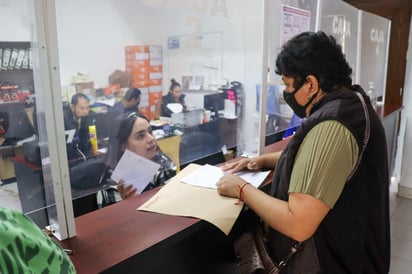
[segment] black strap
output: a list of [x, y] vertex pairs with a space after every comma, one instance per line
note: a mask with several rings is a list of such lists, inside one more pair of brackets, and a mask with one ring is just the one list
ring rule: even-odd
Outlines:
[[359, 155], [358, 159], [354, 168], [350, 174], [347, 179], [348, 182], [350, 179], [356, 171], [362, 159], [363, 154], [368, 143], [370, 135], [370, 119], [369, 114], [365, 101], [363, 97], [360, 92], [355, 92], [356, 94], [359, 98], [362, 104], [365, 116], [366, 123], [364, 137], [363, 142], [362, 149]]

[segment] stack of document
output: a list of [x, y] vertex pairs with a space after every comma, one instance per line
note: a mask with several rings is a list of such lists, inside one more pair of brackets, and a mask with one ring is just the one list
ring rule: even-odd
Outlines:
[[[216, 188], [216, 184], [218, 180], [223, 174], [220, 170], [220, 168], [206, 165], [202, 166], [195, 164], [191, 164], [180, 172], [167, 184], [158, 192], [136, 210], [141, 210], [179, 216], [195, 217], [209, 222], [217, 227], [227, 235], [228, 235], [240, 213], [243, 205], [236, 203], [237, 199], [218, 195]], [[247, 172], [251, 174], [244, 176], [251, 176], [254, 178], [249, 182], [255, 185], [260, 185], [268, 174], [267, 172]], [[258, 178], [262, 180], [258, 183]]]

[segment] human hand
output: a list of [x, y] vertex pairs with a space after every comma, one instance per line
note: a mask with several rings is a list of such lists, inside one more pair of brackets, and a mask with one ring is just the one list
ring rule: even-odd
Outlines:
[[235, 175], [230, 173], [225, 173], [224, 176], [220, 178], [216, 185], [217, 186], [217, 190], [219, 194], [224, 196], [236, 198], [239, 198], [240, 190], [241, 186], [247, 183], [247, 182], [238, 176]]
[[240, 171], [244, 169], [254, 170], [258, 170], [262, 167], [262, 163], [258, 157], [252, 158], [247, 158], [241, 157], [238, 161], [227, 163], [226, 163], [221, 167], [222, 171], [226, 172], [235, 173]]
[[122, 199], [126, 199], [136, 194], [137, 190], [138, 189], [134, 188], [132, 184], [126, 186], [123, 179], [120, 179], [118, 186], [117, 184], [117, 189]]

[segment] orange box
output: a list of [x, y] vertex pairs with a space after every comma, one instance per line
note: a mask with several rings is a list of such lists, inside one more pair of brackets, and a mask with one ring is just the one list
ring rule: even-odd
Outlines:
[[149, 93], [163, 92], [162, 91], [162, 86], [149, 86]]
[[139, 112], [141, 113], [148, 118], [150, 117], [148, 117], [150, 113], [150, 108], [148, 107], [139, 107]]
[[136, 67], [134, 71], [136, 73], [140, 73], [149, 74], [150, 72], [150, 66], [138, 66], [140, 67]]
[[149, 79], [162, 79], [162, 72], [150, 72], [149, 77]]
[[149, 95], [149, 105], [156, 105], [162, 98], [162, 94], [163, 96], [162, 92], [150, 92]]
[[133, 73], [132, 75], [132, 79], [138, 81], [146, 81], [150, 80], [150, 74], [148, 73]]
[[138, 52], [136, 53], [127, 53], [126, 56], [126, 60], [149, 60], [150, 55], [149, 54], [151, 53], [143, 52]]
[[162, 66], [163, 62], [162, 64], [162, 59], [150, 59], [149, 61], [149, 65], [152, 66]]
[[149, 85], [149, 81], [135, 80], [133, 78], [131, 86], [137, 88], [148, 87]]
[[120, 84], [115, 84], [108, 86], [103, 89], [104, 91], [105, 96], [109, 96], [120, 92], [121, 88]]
[[149, 66], [149, 72], [162, 72], [163, 70], [163, 66]]
[[132, 46], [126, 46], [125, 50], [127, 54], [128, 53], [145, 52], [149, 52], [149, 46], [145, 45], [134, 45]]
[[152, 86], [161, 86], [162, 84], [162, 79], [152, 79], [149, 81], [149, 85]]
[[126, 46], [125, 48], [125, 52], [128, 53], [146, 52], [150, 52], [161, 53], [162, 51], [162, 46], [158, 45], [133, 45], [131, 46]]
[[126, 58], [126, 69], [127, 67], [134, 68], [146, 67], [150, 66], [150, 60], [127, 60]]

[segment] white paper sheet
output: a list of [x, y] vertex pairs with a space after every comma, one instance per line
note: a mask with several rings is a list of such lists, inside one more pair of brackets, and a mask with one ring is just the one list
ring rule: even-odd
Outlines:
[[153, 177], [158, 170], [160, 165], [154, 162], [132, 152], [128, 150], [126, 150], [116, 166], [116, 167], [112, 174], [111, 178], [117, 182], [121, 179], [123, 179], [126, 185], [132, 184], [137, 189], [137, 193], [140, 194], [144, 189], [151, 181]]
[[[218, 167], [206, 164], [195, 171], [186, 176], [181, 179], [181, 182], [189, 184], [196, 186], [208, 188], [212, 188], [217, 189], [216, 184], [219, 180], [225, 173]], [[259, 171], [255, 172], [251, 171], [243, 171], [235, 174], [256, 187], [259, 187], [261, 183], [265, 180], [270, 171], [261, 172]]]
[[115, 98], [110, 98], [112, 99], [96, 100], [95, 103], [99, 103], [104, 104], [108, 106], [113, 107], [115, 103]]
[[167, 103], [167, 108], [171, 110], [174, 113], [178, 113], [182, 112], [183, 108], [183, 106], [179, 103], [169, 103], [168, 105]]

